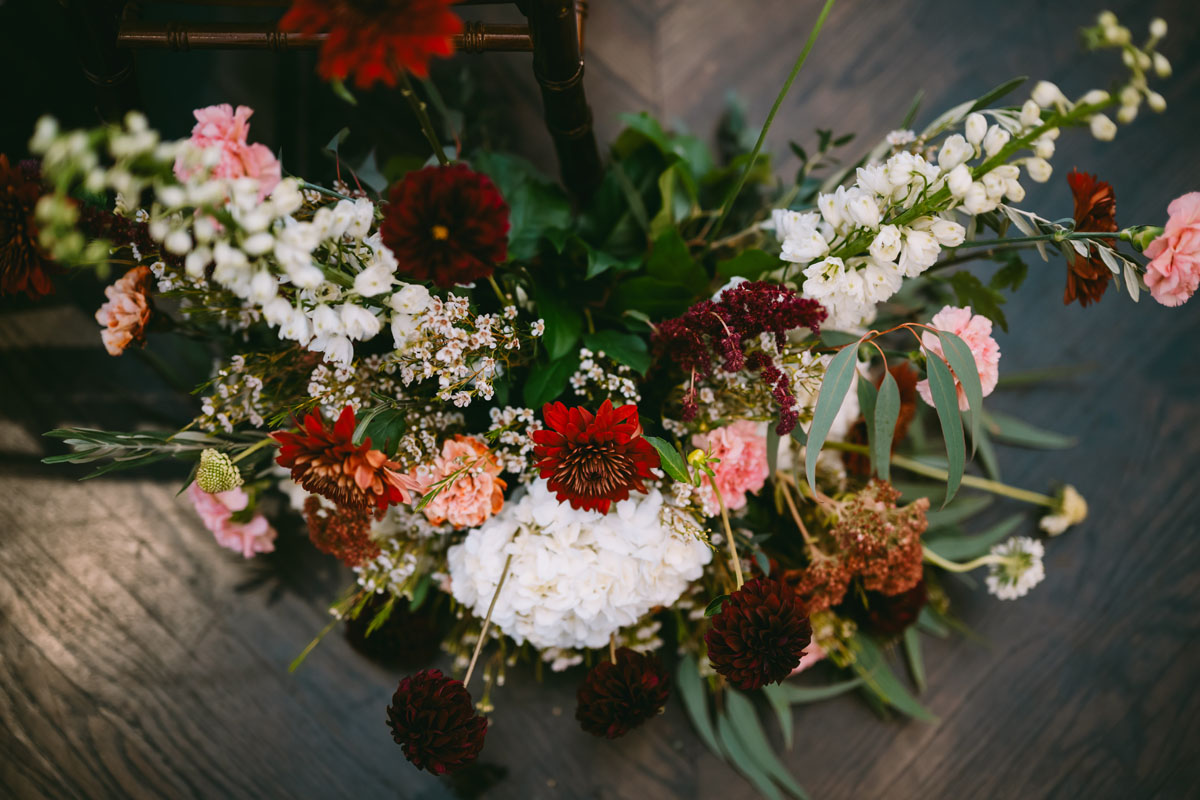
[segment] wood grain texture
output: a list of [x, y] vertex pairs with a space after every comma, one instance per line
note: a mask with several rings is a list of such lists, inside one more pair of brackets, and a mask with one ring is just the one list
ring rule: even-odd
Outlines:
[[[0, 321], [0, 794], [6, 797], [454, 797], [454, 787], [410, 768], [386, 733], [383, 711], [399, 674], [374, 666], [331, 635], [293, 676], [286, 665], [327, 621], [326, 604], [350, 577], [297, 536], [282, 536], [278, 552], [251, 564], [217, 547], [175, 491], [180, 476], [155, 474], [77, 483], [78, 472], [37, 464], [46, 446], [36, 435], [57, 424], [156, 425], [187, 410], [174, 395], [129, 390], [154, 383], [136, 358], [106, 359], [87, 313], [60, 303], [5, 305]], [[1063, 266], [1034, 260], [1028, 284], [1008, 310], [1012, 334], [999, 336], [1003, 372], [1089, 362], [1092, 372], [1032, 390], [997, 392], [990, 405], [1083, 439], [1075, 450], [1046, 453], [1001, 449], [1001, 466], [1010, 481], [1042, 491], [1058, 480], [1072, 481], [1092, 504], [1090, 520], [1047, 546], [1047, 581], [1020, 602], [1004, 603], [952, 583], [955, 610], [989, 642], [925, 639], [930, 688], [922, 697], [940, 723], [880, 722], [854, 697], [842, 697], [797, 712], [795, 745], [785, 760], [815, 798], [1032, 797], [1187, 797], [1200, 782], [1200, 525], [1200, 371], [1200, 306], [1172, 310], [1111, 296], [1090, 310], [1061, 306]], [[858, 131], [864, 145], [893, 127], [918, 89], [926, 89], [923, 120], [1018, 73], [1052, 78], [1071, 94], [1108, 81], [1109, 57], [1078, 56], [1072, 29], [1107, 4], [1139, 33], [1154, 14], [1172, 22], [1165, 48], [1176, 74], [1162, 85], [1169, 112], [1139, 120], [1105, 145], [1071, 133], [1061, 139], [1050, 184], [1030, 187], [1029, 205], [1057, 218], [1071, 211], [1064, 175], [1075, 164], [1115, 184], [1120, 222], [1162, 220], [1168, 198], [1200, 187], [1200, 37], [1190, 2], [1068, 3], [1015, 0], [1002, 5], [922, 0], [900, 3], [840, 3], [782, 112], [768, 143], [780, 154], [789, 138], [808, 144], [817, 126]], [[815, 0], [593, 0], [588, 29], [588, 90], [603, 142], [612, 136], [619, 112], [648, 110], [706, 133], [732, 87], [762, 119], [821, 5]], [[577, 672], [535, 681], [515, 673], [500, 692], [483, 763], [498, 776], [487, 798], [747, 798], [754, 792], [696, 740], [677, 701], [650, 725], [615, 743], [586, 737], [572, 719]], [[551, 152], [527, 58], [501, 55], [488, 60], [488, 90], [501, 104], [516, 145], [543, 163]], [[307, 95], [278, 96], [281, 76], [219, 66], [219, 84], [260, 109], [268, 142], [282, 120], [304, 119]], [[99, 287], [82, 282], [71, 289], [85, 309], [99, 303]], [[208, 84], [190, 89], [184, 106], [216, 101]], [[987, 514], [999, 518], [1015, 509], [997, 503]], [[150, 115], [167, 100], [149, 92]]]

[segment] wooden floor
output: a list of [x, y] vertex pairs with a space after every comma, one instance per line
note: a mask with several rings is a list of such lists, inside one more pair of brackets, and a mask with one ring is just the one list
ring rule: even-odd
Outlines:
[[[470, 797], [472, 785], [453, 786], [411, 769], [387, 735], [383, 711], [398, 676], [357, 656], [340, 637], [330, 637], [293, 676], [286, 665], [326, 621], [326, 604], [348, 576], [296, 536], [282, 540], [279, 553], [251, 564], [217, 547], [176, 492], [177, 476], [147, 475], [77, 484], [77, 472], [38, 465], [48, 446], [36, 434], [57, 424], [158, 424], [185, 410], [167, 393], [130, 392], [150, 379], [136, 358], [107, 359], [88, 315], [63, 299], [41, 306], [5, 305], [0, 321], [0, 791], [4, 797]], [[1008, 311], [1012, 333], [1000, 338], [1003, 372], [1087, 362], [1094, 370], [1038, 389], [996, 394], [992, 405], [1083, 439], [1074, 451], [1000, 453], [1006, 479], [1039, 491], [1070, 480], [1092, 504], [1089, 522], [1048, 545], [1047, 580], [1022, 602], [1004, 603], [982, 594], [955, 593], [956, 610], [988, 643], [927, 641], [930, 689], [922, 696], [940, 723], [881, 722], [857, 699], [844, 697], [799, 711], [788, 764], [815, 798], [1195, 797], [1200, 780], [1200, 378], [1200, 300], [1175, 311], [1114, 296], [1088, 311], [1061, 305], [1063, 266], [1033, 263], [1028, 285]], [[825, 126], [872, 141], [894, 126], [918, 89], [926, 89], [923, 119], [1016, 74], [1054, 78], [1069, 94], [1109, 84], [1111, 59], [1079, 56], [1071, 29], [1103, 7], [1095, 2], [844, 2], [835, 9], [770, 138], [775, 152]], [[592, 0], [587, 86], [603, 137], [617, 130], [616, 113], [646, 109], [706, 134], [731, 88], [747, 101], [752, 120], [761, 120], [820, 6], [813, 0]], [[694, 738], [677, 701], [658, 720], [616, 743], [582, 734], [572, 718], [577, 673], [537, 683], [516, 675], [500, 693], [483, 761], [488, 798], [744, 798], [753, 791]], [[1097, 172], [1116, 186], [1119, 222], [1162, 222], [1167, 200], [1200, 184], [1200, 37], [1190, 1], [1109, 3], [1140, 32], [1155, 13], [1172, 23], [1166, 47], [1176, 74], [1162, 86], [1169, 112], [1142, 119], [1105, 146], [1073, 133], [1061, 138], [1052, 183], [1031, 189], [1029, 203], [1051, 218], [1071, 214], [1064, 174], [1073, 166]], [[521, 148], [544, 161], [548, 146], [525, 56], [496, 57], [489, 91], [502, 101]], [[235, 103], [265, 78], [244, 70], [235, 82], [227, 68], [214, 79]], [[18, 122], [36, 116], [32, 90], [10, 77]], [[169, 106], [166, 91], [144, 76], [150, 110]], [[259, 110], [267, 141], [282, 126], [267, 100]], [[71, 68], [25, 49], [55, 81]], [[85, 284], [74, 292], [86, 308], [97, 305], [99, 289]], [[176, 103], [212, 95], [208, 83]]]

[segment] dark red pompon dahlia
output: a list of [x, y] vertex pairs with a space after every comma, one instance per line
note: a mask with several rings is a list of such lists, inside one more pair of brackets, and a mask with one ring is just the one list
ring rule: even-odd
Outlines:
[[35, 219], [35, 209], [43, 191], [36, 162], [22, 162], [12, 166], [4, 154], [0, 154], [0, 295], [13, 295], [21, 292], [34, 299], [53, 293], [50, 274], [53, 270], [53, 264], [38, 242], [38, 229]]
[[439, 287], [448, 288], [491, 276], [496, 264], [506, 259], [509, 224], [509, 208], [490, 178], [461, 164], [446, 166], [433, 166], [410, 172], [391, 188], [380, 229], [383, 242], [396, 256], [399, 275], [418, 281], [432, 280]]
[[630, 404], [615, 408], [607, 399], [595, 414], [582, 407], [568, 408], [560, 402], [546, 404], [542, 410], [546, 428], [532, 433], [536, 463], [550, 490], [556, 492], [559, 502], [569, 502], [573, 508], [607, 513], [612, 503], [628, 499], [631, 491], [647, 492], [644, 481], [655, 477], [650, 470], [660, 465], [658, 453], [643, 437], [636, 405]]
[[351, 77], [358, 88], [368, 88], [378, 82], [394, 88], [402, 73], [408, 72], [419, 77], [428, 77], [430, 58], [450, 56], [454, 50], [454, 36], [463, 30], [463, 22], [451, 9], [455, 0], [294, 0], [288, 12], [280, 19], [279, 30], [308, 34], [328, 34], [320, 49], [318, 72], [325, 80], [345, 80]]
[[758, 689], [767, 684], [782, 682], [799, 664], [804, 650], [811, 641], [811, 628], [794, 591], [784, 583], [767, 578], [759, 578], [746, 583], [727, 600], [721, 612], [713, 617], [710, 629], [705, 637], [710, 661], [715, 671], [723, 676], [735, 687], [744, 690]]
[[[1113, 188], [1109, 183], [1098, 180], [1096, 176], [1073, 169], [1066, 177], [1074, 197], [1074, 217], [1076, 230], [1090, 232], [1116, 232], [1119, 227], [1115, 219], [1115, 196]], [[1087, 258], [1072, 251], [1068, 263], [1067, 281], [1064, 293], [1064, 306], [1076, 301], [1085, 308], [1089, 303], [1100, 301], [1113, 275], [1100, 257], [1090, 250]], [[1114, 238], [1100, 240], [1111, 247], [1117, 243]]]
[[651, 654], [642, 654], [623, 647], [616, 651], [616, 661], [605, 661], [591, 669], [578, 689], [576, 719], [585, 731], [596, 736], [612, 739], [622, 736], [662, 711], [669, 694], [669, 679], [659, 659]]
[[387, 710], [389, 727], [396, 742], [401, 745], [404, 755], [414, 766], [439, 775], [453, 771], [476, 759], [483, 746], [488, 723], [486, 718], [476, 714], [470, 695], [462, 683], [443, 675], [439, 670], [430, 669], [402, 679]]

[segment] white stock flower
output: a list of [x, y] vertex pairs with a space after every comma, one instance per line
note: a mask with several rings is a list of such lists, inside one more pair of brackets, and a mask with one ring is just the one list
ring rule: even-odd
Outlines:
[[869, 260], [860, 272], [864, 285], [864, 291], [867, 301], [874, 304], [885, 301], [894, 295], [901, 288], [902, 277], [893, 264], [887, 262], [881, 263]]
[[299, 188], [299, 182], [293, 178], [284, 178], [276, 186], [270, 196], [271, 202], [279, 216], [287, 216], [300, 209], [303, 204], [303, 197]]
[[367, 236], [374, 221], [374, 204], [364, 198], [354, 200], [349, 226], [348, 224], [345, 234], [356, 240], [362, 240]]
[[889, 179], [885, 164], [873, 163], [858, 168], [856, 172], [857, 182], [859, 186], [882, 197], [890, 197], [894, 188]]
[[388, 291], [395, 282], [392, 269], [385, 264], [377, 262], [354, 277], [354, 291], [364, 297], [373, 297]]
[[338, 312], [345, 335], [352, 340], [369, 340], [381, 330], [382, 324], [376, 316], [364, 307], [348, 303], [344, 303], [338, 306]]
[[987, 131], [987, 122], [985, 117], [976, 111], [967, 116], [964, 126], [965, 136], [966, 140], [972, 145], [976, 147], [980, 146]]
[[906, 277], [915, 277], [936, 262], [941, 249], [934, 236], [928, 232], [909, 228], [904, 231], [904, 245], [899, 263], [900, 272]]
[[1038, 103], [1031, 99], [1025, 102], [1022, 106], [1019, 119], [1022, 125], [1026, 128], [1033, 128], [1038, 126], [1041, 122], [1041, 109]]
[[964, 165], [960, 164], [952, 170], [947, 177], [947, 186], [952, 196], [958, 198], [962, 198], [970, 188], [972, 181], [971, 171]]
[[947, 172], [964, 163], [974, 156], [974, 147], [962, 135], [954, 134], [946, 138], [938, 154], [938, 165], [942, 170]]
[[901, 245], [901, 236], [899, 227], [889, 224], [881, 226], [878, 233], [869, 248], [870, 255], [878, 261], [887, 262], [894, 262], [899, 256]]
[[327, 305], [320, 304], [308, 313], [312, 323], [312, 330], [314, 335], [322, 338], [340, 335], [344, 332], [343, 323], [337, 312]]
[[960, 224], [950, 220], [937, 219], [931, 224], [930, 231], [942, 247], [956, 247], [962, 244], [965, 239], [965, 228]]
[[403, 286], [389, 298], [389, 304], [395, 311], [410, 314], [417, 314], [429, 307], [431, 300], [431, 294], [424, 285], [410, 283]]
[[263, 305], [262, 312], [264, 318], [270, 326], [280, 327], [288, 323], [292, 319], [293, 311], [292, 305], [284, 297], [276, 296]]
[[242, 242], [241, 249], [250, 256], [258, 257], [274, 250], [274, 238], [271, 233], [264, 231], [252, 235]]
[[818, 196], [817, 204], [819, 212], [827, 223], [834, 228], [839, 228], [843, 223], [842, 209], [845, 198], [845, 188], [839, 185], [832, 194], [822, 194]]
[[867, 228], [877, 228], [881, 220], [881, 211], [876, 199], [862, 190], [858, 190], [848, 199], [845, 209], [848, 216], [853, 220], [856, 225]]
[[296, 341], [302, 346], [306, 346], [312, 337], [311, 326], [307, 315], [303, 309], [297, 308], [292, 310], [290, 318], [280, 326], [279, 335], [283, 339]]
[[395, 349], [400, 350], [407, 348], [419, 335], [414, 315], [398, 312], [392, 316], [391, 327]]
[[250, 281], [248, 299], [256, 305], [262, 306], [278, 296], [278, 281], [268, 270], [258, 270]]
[[[656, 606], [671, 606], [712, 560], [710, 548], [697, 537], [683, 535], [662, 524], [663, 497], [657, 489], [615, 504], [608, 514], [576, 510], [558, 501], [539, 478], [521, 499], [508, 502], [503, 509], [447, 552], [452, 595], [481, 619], [496, 596], [491, 622], [507, 635], [538, 648], [605, 647], [616, 630], [635, 624]], [[507, 558], [512, 558], [502, 591], [495, 593]]]
[[979, 182], [973, 182], [963, 197], [963, 209], [973, 215], [979, 215], [995, 209], [997, 204], [994, 200], [990, 199], [984, 185]]
[[325, 360], [331, 362], [345, 366], [350, 365], [353, 360], [353, 345], [350, 339], [344, 336], [337, 335], [324, 337], [314, 337], [308, 344], [308, 350], [324, 353]]

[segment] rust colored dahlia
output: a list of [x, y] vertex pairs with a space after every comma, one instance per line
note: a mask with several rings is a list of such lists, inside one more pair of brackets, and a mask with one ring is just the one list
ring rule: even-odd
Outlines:
[[510, 209], [490, 178], [461, 164], [446, 166], [433, 166], [410, 172], [391, 188], [380, 229], [383, 242], [396, 256], [399, 274], [418, 281], [432, 280], [438, 286], [446, 288], [491, 276], [496, 263], [506, 259]]
[[294, 0], [289, 10], [279, 21], [279, 30], [307, 34], [328, 34], [320, 49], [318, 71], [325, 80], [345, 80], [352, 77], [357, 88], [368, 88], [379, 82], [393, 88], [402, 74], [408, 72], [419, 77], [428, 77], [430, 59], [435, 56], [450, 56], [454, 50], [453, 36], [463, 30], [463, 22], [451, 9], [454, 0]]
[[414, 766], [439, 775], [453, 771], [476, 759], [483, 746], [488, 723], [486, 718], [476, 714], [470, 695], [462, 683], [443, 675], [439, 670], [430, 669], [402, 679], [387, 710], [388, 724], [394, 739], [402, 748], [404, 755]]
[[292, 478], [308, 491], [330, 499], [339, 506], [361, 508], [373, 503], [380, 509], [399, 502], [412, 503], [412, 491], [419, 491], [419, 482], [403, 472], [400, 465], [389, 460], [382, 451], [372, 449], [369, 436], [356, 446], [352, 441], [356, 426], [354, 407], [347, 404], [333, 428], [327, 428], [319, 410], [311, 411], [305, 418], [300, 432], [281, 431], [271, 434], [281, 446], [277, 464], [291, 469]]
[[[1111, 185], [1098, 179], [1093, 175], [1074, 170], [1066, 177], [1074, 197], [1075, 230], [1090, 232], [1117, 232], [1118, 226], [1115, 217], [1115, 195]], [[1097, 254], [1085, 257], [1073, 252], [1068, 264], [1067, 280], [1064, 292], [1064, 305], [1077, 300], [1082, 307], [1099, 300], [1107, 289], [1112, 273]], [[1104, 244], [1115, 247], [1116, 239], [1103, 239]]]
[[371, 538], [370, 532], [375, 510], [368, 506], [332, 506], [320, 497], [311, 495], [305, 499], [304, 512], [310, 540], [322, 552], [333, 555], [348, 566], [355, 567], [379, 555], [381, 551], [379, 544]]
[[622, 646], [615, 653], [616, 660], [599, 663], [589, 671], [577, 692], [577, 708], [575, 717], [585, 732], [610, 739], [622, 736], [662, 711], [669, 695], [669, 679], [659, 659], [652, 654], [643, 654]]
[[720, 613], [714, 616], [705, 640], [710, 661], [715, 671], [722, 675], [736, 688], [750, 690], [784, 680], [800, 662], [804, 650], [811, 641], [811, 628], [793, 589], [783, 582], [766, 578], [759, 578], [746, 583], [729, 597]]
[[645, 494], [644, 479], [653, 478], [651, 469], [659, 467], [658, 452], [643, 438], [637, 407], [631, 404], [615, 408], [607, 399], [595, 414], [582, 407], [568, 408], [560, 402], [545, 404], [542, 414], [547, 428], [532, 432], [536, 465], [551, 491], [556, 492], [559, 502], [569, 501], [573, 508], [607, 513], [611, 504], [628, 498], [632, 489]]
[[30, 163], [21, 163], [13, 167], [5, 155], [0, 154], [0, 295], [10, 295], [23, 292], [32, 299], [50, 294], [54, 290], [49, 275], [52, 263], [38, 244], [38, 230], [35, 220], [35, 207], [42, 194], [37, 168]]

